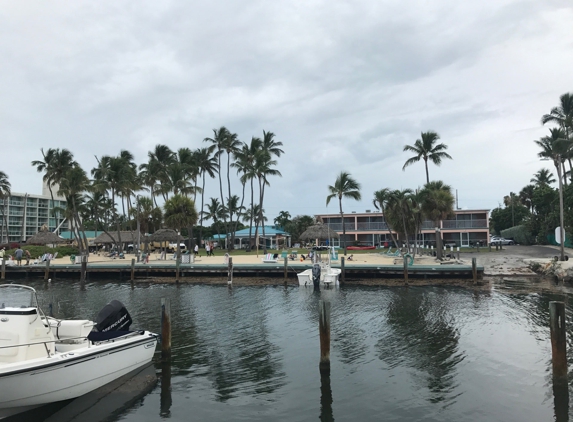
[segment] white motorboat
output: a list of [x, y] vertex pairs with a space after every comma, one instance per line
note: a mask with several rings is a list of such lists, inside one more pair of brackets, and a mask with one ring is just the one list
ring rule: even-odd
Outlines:
[[46, 404], [78, 397], [98, 388], [150, 362], [155, 351], [158, 335], [145, 331], [128, 331], [132, 318], [119, 301], [112, 301], [98, 315], [95, 322], [87, 320], [61, 320], [45, 316], [39, 306], [35, 290], [29, 286], [6, 284], [0, 287], [0, 419], [18, 413]]
[[339, 284], [339, 276], [341, 273], [341, 269], [337, 268], [332, 268], [331, 265], [330, 253], [327, 253], [328, 259], [326, 260], [317, 261], [316, 251], [313, 257], [314, 261], [313, 268], [305, 270], [297, 274], [299, 285], [304, 286], [313, 286], [313, 279], [315, 276], [319, 278], [319, 284], [327, 286], [331, 285], [338, 286]]

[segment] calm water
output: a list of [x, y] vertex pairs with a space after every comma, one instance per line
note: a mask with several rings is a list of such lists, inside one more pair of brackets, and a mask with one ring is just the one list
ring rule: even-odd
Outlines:
[[[138, 285], [135, 289], [115, 283], [90, 283], [81, 291], [79, 284], [61, 281], [53, 284], [31, 283], [37, 289], [42, 303], [54, 302], [58, 317], [94, 317], [109, 300], [118, 299], [126, 305], [135, 322], [134, 327], [159, 331], [160, 298], [170, 297], [173, 322], [173, 356], [171, 364], [171, 389], [161, 387], [161, 382], [134, 405], [108, 419], [120, 421], [157, 421], [165, 418], [174, 421], [352, 421], [546, 421], [567, 420], [568, 400], [555, 401], [551, 377], [548, 301], [568, 299], [562, 295], [517, 294], [495, 289], [490, 292], [474, 292], [461, 289], [431, 288], [348, 288], [316, 294], [310, 289], [294, 287], [237, 287], [233, 289], [210, 286]], [[319, 376], [318, 301], [321, 297], [331, 301], [332, 370], [329, 378]], [[161, 364], [156, 362], [157, 373], [161, 374]]]

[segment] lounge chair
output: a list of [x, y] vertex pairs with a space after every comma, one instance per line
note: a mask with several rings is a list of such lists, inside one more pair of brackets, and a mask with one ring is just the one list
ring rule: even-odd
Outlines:
[[277, 263], [278, 261], [278, 260], [273, 258], [273, 254], [272, 253], [268, 253], [263, 259], [262, 257], [262, 262], [265, 263]]

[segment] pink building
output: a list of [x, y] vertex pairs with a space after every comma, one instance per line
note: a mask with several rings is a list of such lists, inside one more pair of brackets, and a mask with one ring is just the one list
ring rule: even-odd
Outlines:
[[[489, 240], [489, 210], [483, 209], [476, 210], [455, 210], [453, 218], [440, 221], [439, 228], [444, 244], [460, 246], [469, 246], [474, 245], [478, 242], [482, 245], [487, 245]], [[355, 243], [363, 245], [378, 245], [391, 244], [392, 240], [386, 222], [382, 213], [366, 211], [365, 213], [358, 213], [354, 212], [344, 215], [347, 245]], [[431, 221], [424, 221], [422, 225], [422, 232], [418, 239], [419, 243], [436, 246], [436, 230], [435, 223]], [[315, 216], [321, 218], [324, 223], [328, 225], [342, 237], [342, 223], [340, 214], [323, 214]], [[340, 239], [334, 239], [334, 246], [340, 246]], [[413, 242], [413, 234], [409, 236]]]

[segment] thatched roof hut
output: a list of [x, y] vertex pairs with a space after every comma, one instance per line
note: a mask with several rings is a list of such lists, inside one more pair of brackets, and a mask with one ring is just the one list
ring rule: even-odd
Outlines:
[[57, 233], [50, 232], [47, 226], [43, 225], [39, 232], [27, 239], [26, 243], [29, 244], [41, 245], [61, 243], [65, 243], [67, 241], [56, 234]]
[[[95, 244], [111, 243], [115, 243], [119, 241], [118, 231], [113, 232], [109, 232], [108, 231], [109, 235], [105, 232], [95, 238], [93, 242]], [[137, 241], [137, 232], [125, 231], [121, 231], [120, 234], [122, 243], [128, 242], [133, 243]]]
[[306, 229], [300, 236], [300, 240], [313, 240], [317, 239], [322, 240], [326, 240], [334, 238], [339, 238], [338, 233], [334, 231], [327, 225], [320, 223], [311, 226]]
[[146, 241], [153, 242], [162, 242], [166, 241], [171, 242], [177, 242], [183, 238], [175, 230], [169, 229], [160, 229], [155, 232], [146, 238]]

